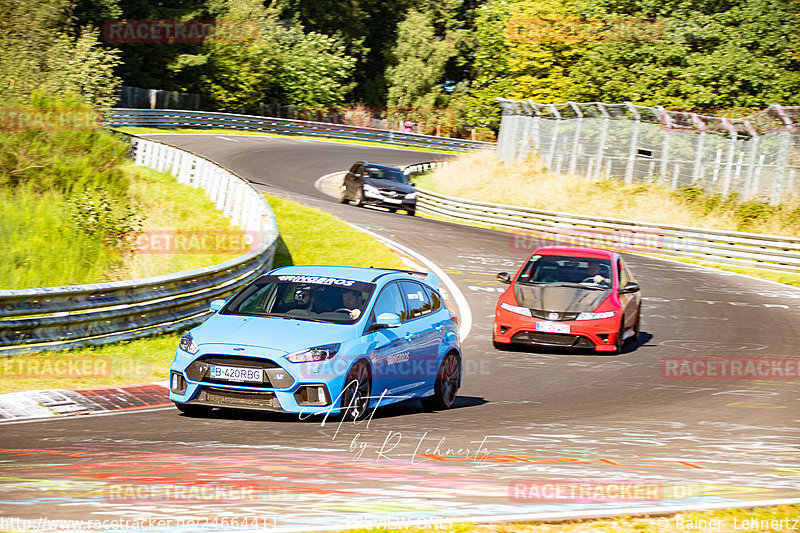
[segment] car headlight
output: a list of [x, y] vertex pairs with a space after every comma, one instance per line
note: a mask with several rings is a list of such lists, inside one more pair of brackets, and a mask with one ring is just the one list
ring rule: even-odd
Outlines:
[[341, 344], [328, 344], [295, 352], [285, 356], [286, 359], [294, 363], [313, 362], [326, 360], [331, 358], [337, 353], [341, 346]]
[[380, 192], [377, 188], [373, 186], [368, 184], [364, 184], [363, 189], [365, 196], [378, 198], [382, 198], [382, 196]]
[[194, 355], [199, 351], [199, 347], [198, 347], [190, 333], [185, 333], [181, 338], [179, 342], [179, 348], [184, 351], [190, 354]]
[[500, 306], [502, 308], [513, 313], [523, 315], [528, 317], [532, 316], [530, 309], [525, 307], [516, 306], [505, 303], [501, 303]]
[[411, 192], [413, 193], [408, 193], [405, 197], [405, 199], [410, 200], [415, 200], [417, 197], [417, 192]]
[[582, 312], [577, 316], [576, 320], [592, 320], [610, 318], [616, 315], [616, 311], [610, 311], [608, 312], [603, 312], [599, 313], [595, 312]]

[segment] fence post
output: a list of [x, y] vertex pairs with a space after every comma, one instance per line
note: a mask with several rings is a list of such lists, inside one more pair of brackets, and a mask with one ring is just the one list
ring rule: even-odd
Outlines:
[[626, 107], [634, 116], [634, 124], [626, 167], [625, 176], [625, 183], [628, 184], [632, 183], [636, 156], [637, 151], [639, 130], [641, 119], [639, 112], [631, 102], [625, 102]]
[[519, 142], [516, 161], [519, 162], [524, 162], [528, 156], [531, 144], [530, 131], [532, 124], [532, 118], [533, 112], [527, 101], [520, 101], [519, 103], [523, 113], [518, 115], [519, 118], [522, 122], [522, 133]]
[[702, 169], [704, 144], [707, 127], [705, 122], [695, 113], [691, 113], [690, 115], [695, 125], [700, 131], [698, 135], [695, 151], [695, 155], [694, 164], [692, 172], [692, 183], [696, 183], [699, 179], [701, 187], [707, 191], [705, 186], [703, 173]]
[[[553, 126], [553, 131], [551, 137], [551, 143], [548, 152], [546, 167], [551, 170], [558, 140], [560, 124], [562, 118], [554, 104], [548, 104], [548, 107], [553, 115], [556, 117], [556, 121]], [[559, 164], [559, 172], [560, 170], [560, 162]]]
[[662, 132], [663, 136], [660, 161], [659, 176], [659, 180], [660, 182], [668, 178], [669, 151], [670, 149], [670, 140], [672, 124], [672, 119], [669, 113], [661, 106], [655, 106], [661, 123], [665, 126]]
[[593, 176], [587, 175], [589, 177], [593, 179], [597, 179], [600, 177], [602, 170], [603, 156], [605, 151], [608, 126], [610, 120], [610, 116], [604, 104], [600, 103], [596, 103], [596, 106], [603, 116], [600, 138], [596, 158], [596, 162], [594, 168], [595, 171]]
[[502, 113], [500, 130], [498, 136], [497, 148], [498, 160], [503, 163], [514, 160], [516, 155], [514, 152], [517, 122], [516, 124], [515, 115], [517, 111], [513, 101], [502, 98], [497, 99], [501, 107]]
[[783, 184], [786, 172], [787, 161], [789, 156], [791, 140], [790, 135], [790, 128], [794, 123], [781, 105], [771, 105], [770, 108], [776, 111], [784, 126], [780, 130], [781, 141], [776, 163], [776, 169], [770, 201], [771, 205], [779, 203]]
[[570, 101], [568, 103], [577, 117], [577, 125], [573, 134], [573, 139], [570, 162], [569, 171], [568, 170], [569, 175], [576, 175], [577, 165], [580, 148], [580, 141], [583, 118], [584, 117], [583, 113], [579, 107], [575, 102]]

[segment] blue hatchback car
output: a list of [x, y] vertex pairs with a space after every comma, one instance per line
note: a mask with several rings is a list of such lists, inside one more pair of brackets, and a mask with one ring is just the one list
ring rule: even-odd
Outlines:
[[453, 405], [461, 380], [461, 353], [456, 316], [446, 307], [435, 275], [398, 270], [334, 266], [292, 266], [275, 269], [243, 288], [228, 301], [214, 300], [210, 304], [215, 313], [181, 338], [170, 372], [170, 398], [182, 412], [192, 416], [205, 416], [215, 407], [309, 414], [344, 414], [353, 420], [363, 416], [368, 410], [416, 397], [429, 409], [447, 409]]

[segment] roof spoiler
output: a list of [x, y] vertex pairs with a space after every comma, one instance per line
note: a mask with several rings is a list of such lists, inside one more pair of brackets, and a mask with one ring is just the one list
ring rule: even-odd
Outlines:
[[428, 272], [425, 278], [425, 282], [432, 287], [437, 291], [441, 291], [438, 277], [432, 272]]

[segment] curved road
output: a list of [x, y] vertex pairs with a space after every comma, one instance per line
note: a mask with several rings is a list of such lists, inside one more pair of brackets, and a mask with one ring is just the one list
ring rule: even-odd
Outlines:
[[[632, 255], [625, 257], [644, 289], [642, 339], [617, 356], [525, 349], [498, 352], [491, 347], [492, 314], [497, 297], [505, 286], [495, 279], [495, 272], [515, 269], [529, 252], [528, 242], [506, 233], [343, 205], [313, 187], [319, 176], [346, 169], [357, 159], [399, 165], [441, 158], [440, 154], [285, 138], [208, 135], [156, 135], [156, 139], [199, 153], [246, 177], [260, 190], [316, 207], [417, 251], [446, 271], [466, 296], [474, 321], [464, 345], [464, 378], [456, 408], [446, 412], [426, 413], [416, 400], [378, 410], [369, 422], [339, 424], [279, 415], [218, 411], [209, 419], [186, 418], [170, 407], [105, 416], [64, 418], [1, 425], [0, 452], [5, 477], [0, 515], [7, 517], [90, 520], [163, 521], [164, 530], [192, 520], [225, 529], [233, 518], [243, 525], [299, 531], [402, 524], [411, 518], [421, 525], [446, 525], [454, 521], [550, 518], [717, 507], [800, 499], [800, 380], [797, 366], [800, 337], [800, 290], [693, 266]], [[769, 363], [769, 375], [739, 380], [671, 374], [660, 362], [668, 358], [685, 358], [706, 365], [712, 355], [717, 362]]]

